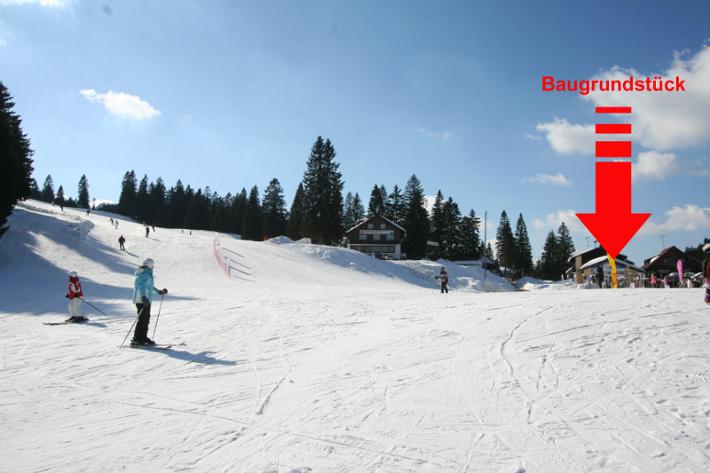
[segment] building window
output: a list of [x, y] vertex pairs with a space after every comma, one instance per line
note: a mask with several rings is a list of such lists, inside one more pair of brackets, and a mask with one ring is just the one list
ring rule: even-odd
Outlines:
[[387, 235], [387, 240], [394, 240], [394, 235]]
[[373, 235], [373, 239], [376, 240], [380, 240], [380, 235]]
[[374, 224], [368, 224], [368, 229], [372, 230], [373, 228], [374, 230]]
[[372, 247], [370, 246], [361, 246], [361, 251], [365, 253], [372, 253]]
[[380, 253], [381, 251], [381, 247], [377, 246], [374, 246], [373, 248], [373, 252], [376, 253]]
[[386, 225], [385, 224], [381, 224], [380, 227], [381, 231], [382, 230], [386, 229]]

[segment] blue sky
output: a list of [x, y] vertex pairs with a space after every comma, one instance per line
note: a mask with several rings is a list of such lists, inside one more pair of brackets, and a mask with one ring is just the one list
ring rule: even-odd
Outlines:
[[[632, 211], [654, 214], [623, 252], [638, 264], [667, 246], [697, 245], [710, 234], [710, 3], [706, 1], [669, 2], [461, 1], [166, 1], [0, 0], [0, 79], [11, 93], [34, 151], [35, 178], [41, 185], [48, 174], [73, 197], [82, 173], [88, 176], [91, 198], [118, 200], [122, 175], [130, 169], [153, 180], [161, 176], [169, 188], [179, 179], [195, 188], [209, 187], [223, 196], [257, 185], [262, 192], [272, 178], [279, 178], [289, 203], [303, 174], [310, 147], [319, 135], [332, 140], [348, 192], [358, 192], [366, 201], [374, 184], [403, 188], [412, 173], [419, 177], [427, 194], [451, 196], [466, 214], [472, 207], [480, 217], [488, 210], [490, 239], [504, 209], [514, 223], [522, 212], [538, 259], [547, 233], [565, 220], [579, 250], [594, 240], [573, 214], [594, 212], [594, 123], [622, 121], [619, 117], [596, 118], [595, 105], [632, 105], [634, 185]], [[624, 77], [681, 76], [685, 81], [686, 93], [599, 92], [583, 96], [577, 92], [542, 92], [543, 75], [570, 81]]]

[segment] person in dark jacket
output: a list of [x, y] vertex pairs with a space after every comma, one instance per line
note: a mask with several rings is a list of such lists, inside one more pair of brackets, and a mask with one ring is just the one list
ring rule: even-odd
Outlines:
[[148, 332], [150, 320], [150, 312], [153, 293], [164, 295], [168, 293], [167, 289], [157, 290], [154, 286], [153, 270], [154, 266], [154, 262], [152, 258], [147, 258], [135, 273], [136, 277], [134, 285], [133, 303], [137, 305], [138, 317], [131, 345], [136, 346], [155, 345], [155, 342], [148, 338]]
[[445, 293], [444, 292], [448, 293], [447, 282], [448, 284], [448, 275], [443, 267], [442, 267], [440, 272], [438, 276], [434, 277], [440, 280], [441, 284], [441, 293]]
[[598, 286], [601, 289], [603, 286], [604, 278], [604, 274], [602, 266], [601, 265], [597, 267], [596, 272], [596, 278]]

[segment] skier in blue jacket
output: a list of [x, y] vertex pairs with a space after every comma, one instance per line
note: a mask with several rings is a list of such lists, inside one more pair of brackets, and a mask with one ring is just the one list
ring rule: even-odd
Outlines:
[[158, 290], [154, 286], [153, 270], [154, 266], [154, 262], [152, 258], [147, 258], [135, 273], [136, 277], [134, 287], [133, 303], [137, 305], [138, 319], [131, 344], [134, 346], [155, 345], [155, 342], [148, 338], [148, 332], [150, 320], [150, 311], [153, 293], [164, 295], [168, 293], [167, 289]]

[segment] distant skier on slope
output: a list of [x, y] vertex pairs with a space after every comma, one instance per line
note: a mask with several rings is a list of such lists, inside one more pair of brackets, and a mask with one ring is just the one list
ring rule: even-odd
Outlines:
[[71, 316], [67, 321], [75, 323], [87, 321], [89, 319], [83, 315], [81, 308], [82, 297], [83, 295], [82, 288], [77, 273], [74, 271], [68, 272], [69, 280], [68, 294], [64, 296], [70, 300], [68, 308]]
[[123, 250], [125, 250], [125, 245], [124, 245], [126, 240], [125, 239], [122, 234], [118, 240], [120, 249]]
[[705, 284], [705, 296], [704, 300], [706, 304], [710, 304], [710, 243], [706, 243], [703, 247], [706, 256], [702, 264], [703, 274]]
[[440, 272], [438, 276], [435, 277], [435, 279], [439, 279], [441, 283], [441, 293], [445, 293], [444, 292], [448, 293], [447, 282], [448, 284], [448, 275], [443, 267], [442, 267]]
[[155, 345], [155, 342], [148, 338], [148, 332], [150, 320], [150, 312], [153, 292], [160, 295], [164, 295], [168, 293], [168, 289], [157, 290], [154, 286], [153, 270], [154, 266], [154, 262], [152, 258], [147, 258], [135, 273], [136, 277], [134, 287], [133, 303], [137, 305], [138, 319], [131, 344], [133, 346]]

